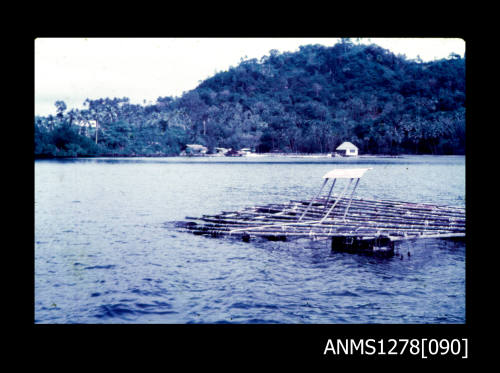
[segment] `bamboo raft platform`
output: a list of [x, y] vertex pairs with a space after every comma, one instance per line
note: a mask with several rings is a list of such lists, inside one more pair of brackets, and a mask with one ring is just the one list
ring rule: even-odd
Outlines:
[[[246, 242], [257, 238], [275, 241], [284, 241], [301, 238], [316, 240], [332, 239], [332, 249], [351, 252], [366, 251], [386, 253], [394, 253], [394, 244], [399, 241], [426, 238], [465, 238], [465, 208], [433, 204], [371, 199], [354, 199], [354, 194], [361, 177], [369, 168], [364, 169], [334, 169], [323, 176], [324, 181], [320, 190], [312, 200], [291, 200], [286, 203], [274, 203], [249, 207], [239, 211], [224, 211], [216, 215], [204, 215], [200, 217], [186, 217], [189, 222], [176, 222], [176, 228], [195, 234], [216, 237], [236, 237]], [[340, 195], [331, 194], [338, 179], [349, 179]], [[321, 195], [329, 180], [333, 181], [327, 195]], [[354, 179], [356, 181], [349, 198], [345, 196]]]

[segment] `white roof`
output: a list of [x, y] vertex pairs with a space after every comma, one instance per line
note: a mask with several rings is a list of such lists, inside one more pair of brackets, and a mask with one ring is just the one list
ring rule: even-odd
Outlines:
[[354, 169], [334, 169], [324, 175], [323, 178], [333, 179], [336, 178], [358, 178], [362, 177], [364, 173], [368, 170], [373, 169], [371, 168], [358, 168]]
[[350, 142], [343, 142], [340, 146], [335, 149], [337, 150], [341, 150], [354, 149], [358, 149], [355, 145]]

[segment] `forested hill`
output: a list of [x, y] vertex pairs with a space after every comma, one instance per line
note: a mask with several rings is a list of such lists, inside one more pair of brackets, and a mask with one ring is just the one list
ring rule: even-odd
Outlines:
[[[430, 154], [465, 154], [465, 59], [453, 54], [447, 59], [427, 63], [405, 59], [375, 45], [357, 45], [347, 39], [331, 47], [315, 45], [304, 46], [296, 53], [279, 53], [273, 50], [260, 60], [244, 60], [237, 66], [216, 74], [179, 98], [160, 97], [154, 105], [132, 105], [127, 98], [87, 100], [84, 110], [67, 110], [65, 103], [61, 101], [56, 102], [58, 115], [35, 118], [35, 156], [134, 155], [177, 155], [188, 144], [203, 144], [211, 151], [216, 147], [239, 149], [247, 147], [259, 152], [332, 153], [342, 141], [349, 141], [360, 147], [360, 153], [379, 154], [423, 153]], [[98, 134], [94, 128], [83, 129], [75, 124], [95, 119], [98, 124]]]

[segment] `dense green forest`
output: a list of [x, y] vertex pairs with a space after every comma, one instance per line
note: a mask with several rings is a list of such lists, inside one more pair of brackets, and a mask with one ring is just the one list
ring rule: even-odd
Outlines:
[[[57, 114], [44, 117], [35, 116], [34, 127], [34, 152], [36, 157], [81, 156], [162, 156], [177, 155], [190, 143], [205, 145], [212, 153], [216, 147], [239, 149], [251, 148], [258, 152], [331, 153], [342, 141], [349, 141], [358, 146], [361, 154], [465, 154], [465, 59], [455, 54], [445, 59], [425, 63], [396, 55], [376, 45], [359, 45], [346, 38], [332, 47], [313, 45], [304, 46], [296, 53], [279, 53], [274, 50], [261, 59], [242, 60], [238, 66], [217, 73], [180, 97], [159, 97], [153, 105], [131, 104], [128, 98], [104, 98], [84, 101], [84, 109], [68, 109], [63, 101], [56, 101]], [[97, 120], [97, 128], [83, 128], [77, 124]]]

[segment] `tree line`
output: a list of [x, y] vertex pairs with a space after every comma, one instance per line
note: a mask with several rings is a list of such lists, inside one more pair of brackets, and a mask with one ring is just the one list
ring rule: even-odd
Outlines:
[[[63, 101], [55, 101], [57, 115], [36, 116], [34, 126], [34, 152], [37, 157], [80, 156], [164, 156], [177, 155], [190, 143], [205, 145], [212, 153], [216, 147], [239, 149], [250, 148], [258, 152], [331, 153], [343, 141], [353, 142], [364, 154], [465, 154], [465, 59], [457, 55], [426, 63], [394, 54], [376, 45], [358, 45], [346, 38], [332, 47], [313, 45], [300, 47], [298, 52], [279, 53], [275, 49], [259, 60], [254, 59], [242, 60], [237, 66], [215, 74], [179, 97], [159, 97], [154, 104], [132, 104], [128, 98], [103, 98], [85, 101], [83, 109], [68, 109]], [[97, 121], [97, 128], [78, 126], [92, 121]]]

